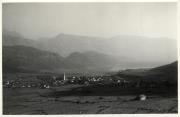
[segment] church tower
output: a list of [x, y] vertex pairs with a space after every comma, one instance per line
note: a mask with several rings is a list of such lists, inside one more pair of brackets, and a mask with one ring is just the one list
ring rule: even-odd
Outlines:
[[63, 78], [64, 82], [66, 79], [65, 72], [64, 74], [64, 78], [63, 76], [64, 80]]

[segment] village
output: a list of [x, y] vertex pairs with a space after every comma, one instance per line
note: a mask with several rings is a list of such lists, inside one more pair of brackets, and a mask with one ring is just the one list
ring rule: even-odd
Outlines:
[[74, 75], [70, 76], [66, 76], [65, 72], [63, 75], [58, 75], [60, 76], [54, 75], [38, 75], [36, 76], [36, 80], [28, 80], [21, 78], [17, 78], [14, 80], [7, 80], [3, 81], [3, 87], [10, 88], [47, 88], [56, 87], [64, 85], [73, 84], [78, 84], [87, 86], [92, 85], [101, 85], [112, 84], [122, 86], [125, 84], [127, 84], [126, 85], [130, 83], [130, 81], [128, 81], [122, 78], [118, 77], [113, 77], [106, 75], [87, 76], [81, 76], [77, 75], [77, 76]]
[[26, 75], [26, 78], [18, 76], [16, 78], [12, 79], [4, 79], [3, 83], [3, 87], [6, 88], [33, 88], [48, 89], [55, 88], [68, 85], [73, 85], [90, 86], [107, 86], [123, 88], [140, 88], [147, 89], [152, 88], [173, 87], [171, 86], [175, 84], [172, 84], [168, 81], [156, 82], [152, 80], [153, 81], [147, 81], [143, 80], [140, 78], [137, 80], [130, 80], [114, 75], [90, 75], [75, 74], [67, 75], [64, 73], [65, 74], [56, 75], [52, 74], [46, 75], [48, 74], [40, 75], [36, 75], [33, 77], [27, 77]]

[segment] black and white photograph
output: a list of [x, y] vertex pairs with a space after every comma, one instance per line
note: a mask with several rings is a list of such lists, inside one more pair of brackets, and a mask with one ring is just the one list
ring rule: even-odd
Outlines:
[[37, 2], [16, 2], [4, 2], [2, 5], [2, 115], [60, 115], [121, 114], [178, 114], [178, 49], [177, 26], [177, 2]]

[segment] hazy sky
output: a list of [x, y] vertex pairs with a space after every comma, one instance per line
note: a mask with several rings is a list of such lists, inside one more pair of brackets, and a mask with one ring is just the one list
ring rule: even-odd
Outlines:
[[3, 4], [3, 29], [14, 31], [18, 32], [24, 36], [29, 38], [52, 37], [60, 33], [64, 33], [82, 35], [104, 37], [111, 37], [119, 35], [136, 35], [152, 37], [161, 37], [176, 38], [176, 27], [177, 23], [176, 12], [176, 3], [50, 3], [38, 3], [14, 3], [10, 4]]

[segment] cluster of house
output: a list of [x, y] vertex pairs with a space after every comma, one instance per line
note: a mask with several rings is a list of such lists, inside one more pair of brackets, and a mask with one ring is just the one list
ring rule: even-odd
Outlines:
[[103, 75], [99, 75], [95, 76], [74, 76], [68, 77], [65, 79], [66, 83], [79, 84], [89, 85], [94, 84], [102, 84], [100, 85], [107, 84], [117, 84], [128, 83], [130, 82], [125, 80], [125, 79], [118, 77], [115, 78], [115, 77]]
[[37, 80], [35, 81], [30, 81], [16, 80], [4, 81], [3, 84], [4, 87], [10, 87], [27, 88], [35, 87], [42, 88], [47, 88], [60, 86], [68, 84], [79, 84], [86, 85], [101, 84], [99, 85], [110, 84], [110, 83], [113, 84], [120, 85], [125, 83], [129, 83], [130, 82], [122, 78], [116, 78], [109, 76], [105, 76], [101, 75], [97, 76], [70, 76], [66, 77], [65, 73], [63, 76], [59, 76], [47, 75], [37, 76]]
[[28, 81], [14, 80], [6, 80], [8, 81], [3, 81], [3, 87], [12, 88], [10, 87], [15, 88], [26, 88], [37, 87], [41, 86], [41, 84], [37, 82]]

